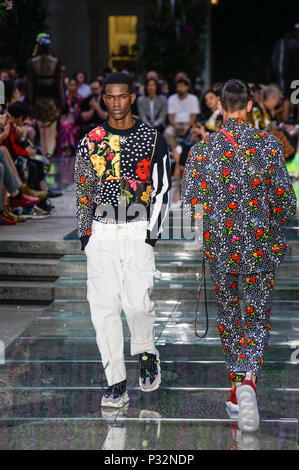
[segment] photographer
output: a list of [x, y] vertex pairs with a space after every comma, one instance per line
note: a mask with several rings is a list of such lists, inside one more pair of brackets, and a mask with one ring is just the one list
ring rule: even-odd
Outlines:
[[103, 86], [103, 82], [97, 78], [96, 80], [92, 81], [90, 86], [92, 94], [83, 100], [81, 106], [81, 118], [83, 122], [81, 126], [81, 135], [83, 136], [91, 130], [106, 121], [108, 117], [108, 115], [102, 96]]

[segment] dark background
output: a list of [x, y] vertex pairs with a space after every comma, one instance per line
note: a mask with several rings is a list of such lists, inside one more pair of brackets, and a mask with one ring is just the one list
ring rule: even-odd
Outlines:
[[[271, 62], [271, 58], [275, 43], [279, 39], [299, 21], [299, 0], [293, 0], [274, 1], [268, 0], [219, 0], [218, 6], [212, 6], [212, 38], [211, 45], [212, 81], [222, 81], [233, 77], [265, 84], [275, 80], [274, 74]], [[294, 78], [299, 79], [299, 76]]]

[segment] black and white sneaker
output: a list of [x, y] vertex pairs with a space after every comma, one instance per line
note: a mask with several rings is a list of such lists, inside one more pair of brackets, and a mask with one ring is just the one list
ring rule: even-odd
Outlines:
[[145, 392], [150, 392], [158, 389], [161, 382], [161, 371], [158, 351], [156, 349], [156, 354], [153, 354], [145, 352], [139, 355], [139, 359], [140, 373], [139, 382], [141, 390]]
[[126, 387], [126, 380], [108, 387], [107, 391], [106, 392], [103, 396], [101, 402], [101, 406], [104, 407], [122, 408], [125, 404], [129, 402], [129, 398]]

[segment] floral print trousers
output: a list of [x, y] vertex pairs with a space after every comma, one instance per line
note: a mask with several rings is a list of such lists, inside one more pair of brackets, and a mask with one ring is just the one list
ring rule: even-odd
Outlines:
[[[225, 359], [226, 365], [229, 371], [229, 377], [231, 381], [242, 381], [245, 373], [250, 371], [258, 377], [261, 371], [264, 354], [268, 347], [268, 343], [270, 334], [270, 318], [272, 302], [272, 292], [274, 285], [275, 272], [263, 272], [246, 275], [242, 274], [233, 274], [217, 271], [210, 265], [210, 271], [216, 294], [216, 302], [218, 311], [217, 316], [217, 323]], [[245, 318], [242, 318], [238, 288], [239, 277], [241, 277], [245, 310]]]

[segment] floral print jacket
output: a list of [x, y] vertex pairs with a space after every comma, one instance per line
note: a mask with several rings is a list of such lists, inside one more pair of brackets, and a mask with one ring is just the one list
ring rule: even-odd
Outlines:
[[[216, 132], [192, 147], [187, 160], [182, 185], [182, 203], [186, 212], [199, 219], [203, 217], [203, 249], [206, 257], [216, 270], [237, 274], [242, 273], [246, 274], [274, 270], [286, 254], [287, 246], [284, 230], [296, 211], [296, 198], [282, 152], [282, 146], [276, 137], [249, 126], [240, 118], [230, 118], [225, 121], [221, 128], [230, 134], [255, 168], [243, 156], [222, 133]], [[266, 182], [261, 179], [262, 174]]]
[[[137, 120], [131, 129], [119, 130], [111, 128], [107, 122], [89, 132], [80, 142], [77, 148], [74, 179], [77, 205], [78, 232], [83, 250], [88, 242], [91, 232], [92, 223], [93, 219], [107, 223], [126, 222], [133, 220], [149, 220], [146, 242], [154, 246], [162, 231], [162, 227], [168, 208], [168, 194], [171, 184], [170, 165], [167, 145], [163, 137], [150, 126]], [[121, 212], [120, 207], [124, 207], [125, 211]]]

